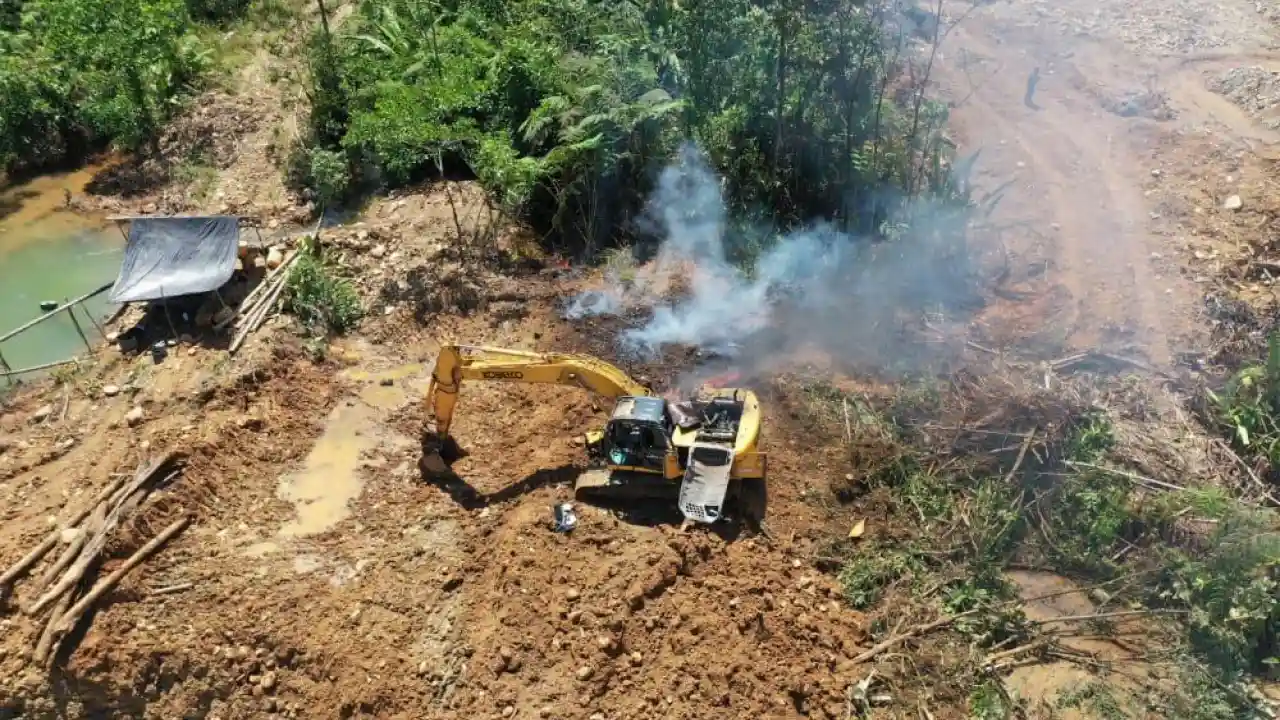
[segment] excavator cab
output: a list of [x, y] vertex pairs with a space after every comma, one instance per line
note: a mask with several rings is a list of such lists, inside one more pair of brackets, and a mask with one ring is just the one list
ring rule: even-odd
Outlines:
[[596, 446], [596, 452], [600, 460], [612, 468], [660, 474], [664, 473], [669, 452], [668, 438], [670, 433], [665, 401], [656, 397], [626, 397], [619, 398], [607, 425]]

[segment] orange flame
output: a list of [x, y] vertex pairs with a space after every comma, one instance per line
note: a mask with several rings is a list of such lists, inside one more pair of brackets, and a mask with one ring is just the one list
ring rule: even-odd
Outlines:
[[702, 384], [714, 388], [722, 388], [727, 387], [731, 384], [740, 380], [742, 376], [741, 372], [735, 371], [728, 372], [705, 379]]

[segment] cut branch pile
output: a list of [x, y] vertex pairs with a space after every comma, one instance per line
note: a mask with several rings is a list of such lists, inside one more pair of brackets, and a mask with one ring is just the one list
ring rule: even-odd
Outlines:
[[228, 349], [232, 353], [236, 352], [251, 333], [257, 330], [276, 304], [287, 282], [289, 269], [300, 255], [300, 250], [294, 248], [278, 267], [267, 276], [249, 295], [237, 310], [237, 314], [233, 316], [238, 332]]
[[250, 335], [258, 329], [275, 307], [287, 283], [290, 269], [310, 242], [319, 241], [320, 220], [316, 225], [308, 239], [304, 239], [300, 245], [289, 252], [278, 267], [271, 271], [264, 279], [241, 303], [234, 314], [214, 327], [221, 329], [232, 322], [238, 330], [227, 351], [234, 354]]
[[25, 575], [60, 542], [65, 542], [65, 548], [35, 582], [29, 595], [33, 600], [22, 609], [30, 617], [44, 616], [44, 624], [35, 648], [34, 661], [42, 665], [51, 664], [63, 639], [82, 619], [99, 599], [111, 590], [129, 573], [185, 528], [192, 519], [184, 514], [135, 552], [110, 574], [93, 582], [104, 557], [104, 551], [113, 532], [127, 521], [154, 489], [169, 482], [177, 475], [181, 459], [178, 453], [170, 452], [158, 460], [140, 466], [134, 476], [122, 476], [106, 488], [62, 527], [54, 530], [35, 548], [0, 576], [0, 598], [9, 594], [17, 580]]

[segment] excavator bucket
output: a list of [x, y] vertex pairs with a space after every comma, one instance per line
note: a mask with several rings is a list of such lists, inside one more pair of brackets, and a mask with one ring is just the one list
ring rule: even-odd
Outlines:
[[453, 474], [450, 465], [465, 454], [453, 439], [447, 436], [443, 438], [433, 432], [425, 432], [421, 439], [422, 453], [419, 459], [419, 468], [424, 478], [436, 478]]
[[438, 452], [424, 453], [420, 460], [420, 469], [425, 476], [432, 476], [447, 475], [450, 471], [449, 467]]

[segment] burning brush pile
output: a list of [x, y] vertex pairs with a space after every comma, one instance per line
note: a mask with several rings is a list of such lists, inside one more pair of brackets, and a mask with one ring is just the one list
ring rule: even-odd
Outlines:
[[826, 224], [781, 236], [746, 265], [730, 262], [735, 239], [719, 181], [694, 148], [686, 147], [678, 162], [664, 171], [641, 223], [642, 229], [661, 240], [651, 261], [641, 265], [628, 249], [609, 256], [603, 286], [576, 295], [563, 310], [565, 319], [591, 326], [593, 333], [616, 336], [616, 345], [604, 354], [643, 364], [658, 360], [663, 366], [698, 367], [697, 376], [676, 378], [677, 386], [692, 387], [725, 373], [736, 372], [739, 379], [762, 378], [794, 363], [803, 354], [821, 354], [866, 372], [901, 374], [938, 366], [939, 355], [955, 348], [920, 343], [917, 332], [926, 315], [962, 314], [975, 308], [976, 292], [963, 241], [964, 217], [924, 206], [914, 210], [915, 226], [896, 240], [877, 242], [851, 237]]

